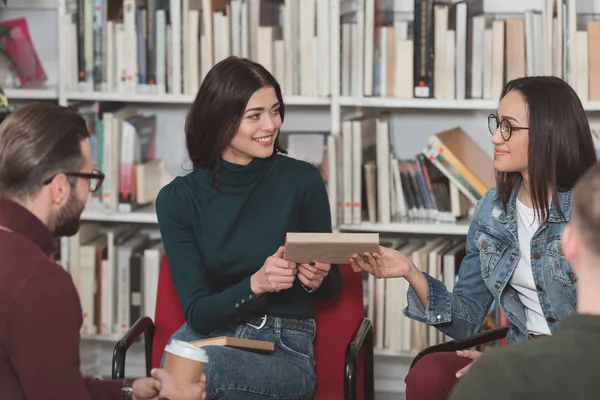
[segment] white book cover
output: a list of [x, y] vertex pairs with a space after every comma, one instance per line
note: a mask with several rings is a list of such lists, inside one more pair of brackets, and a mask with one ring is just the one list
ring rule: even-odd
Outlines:
[[467, 61], [466, 57], [467, 41], [467, 3], [460, 3], [456, 5], [456, 19], [455, 23], [456, 47], [455, 53], [456, 59], [456, 65], [455, 69], [456, 79], [455, 78], [456, 86], [456, 100], [464, 100], [466, 97], [466, 67]]
[[389, 145], [389, 118], [386, 114], [377, 118], [376, 133], [377, 177], [377, 191], [378, 221], [383, 224], [391, 223], [390, 190], [389, 161], [390, 148]]
[[157, 46], [156, 53], [156, 78], [157, 94], [164, 94], [166, 91], [167, 74], [166, 69], [167, 64], [166, 59], [167, 32], [166, 25], [166, 17], [165, 10], [157, 10], [156, 13], [156, 42]]
[[163, 244], [159, 242], [153, 246], [144, 250], [143, 268], [142, 269], [143, 283], [142, 287], [143, 295], [143, 314], [154, 320], [155, 315], [156, 303], [160, 265], [161, 260], [165, 252]]
[[171, 24], [170, 39], [170, 46], [171, 50], [169, 59], [171, 63], [170, 75], [169, 93], [174, 94], [182, 94], [182, 18], [181, 14], [182, 0], [170, 0], [170, 18]]
[[483, 87], [482, 98], [487, 100], [492, 99], [492, 73], [493, 67], [492, 63], [493, 51], [493, 34], [492, 29], [486, 29], [484, 33], [483, 42], [484, 43], [483, 50]]
[[362, 156], [363, 144], [361, 136], [362, 136], [363, 122], [362, 120], [353, 120], [352, 123], [352, 224], [359, 224], [362, 220], [362, 169], [363, 163]]
[[435, 56], [434, 61], [434, 97], [438, 99], [447, 99], [448, 91], [446, 87], [448, 78], [446, 74], [448, 53], [447, 44], [448, 18], [449, 10], [447, 5], [434, 5], [434, 52]]
[[353, 181], [352, 176], [352, 143], [353, 139], [352, 128], [352, 121], [342, 121], [343, 166], [343, 224], [353, 224], [352, 203], [352, 185]]
[[375, 0], [365, 0], [365, 8], [364, 15], [365, 19], [364, 26], [364, 83], [364, 96], [373, 96], [373, 75], [374, 73], [373, 68], [375, 32]]

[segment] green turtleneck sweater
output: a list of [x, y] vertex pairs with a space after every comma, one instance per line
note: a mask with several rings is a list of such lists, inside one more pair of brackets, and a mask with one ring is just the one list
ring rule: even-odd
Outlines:
[[331, 298], [339, 292], [341, 281], [338, 267], [333, 265], [328, 276], [317, 291], [309, 294], [296, 279], [293, 288], [275, 293], [266, 293], [256, 298], [250, 287], [250, 277], [263, 266], [265, 260], [284, 244], [286, 232], [331, 232], [330, 208], [324, 183], [318, 170], [311, 164], [281, 155], [275, 155], [266, 159], [255, 159], [245, 166], [229, 163], [221, 159], [219, 165], [219, 190], [215, 193], [212, 183], [212, 174], [206, 169], [196, 170], [185, 176], [176, 178], [162, 189], [155, 200], [159, 226], [173, 280], [188, 324], [199, 333], [206, 334], [242, 316], [267, 314], [281, 317], [308, 318], [313, 316], [312, 298], [324, 300]]

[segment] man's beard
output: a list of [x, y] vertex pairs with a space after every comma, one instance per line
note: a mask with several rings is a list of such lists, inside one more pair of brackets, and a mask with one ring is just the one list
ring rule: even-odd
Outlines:
[[74, 190], [72, 190], [68, 202], [61, 208], [53, 218], [53, 224], [54, 228], [53, 233], [53, 237], [73, 236], [79, 231], [80, 223], [80, 216], [84, 209], [85, 205], [80, 203], [77, 198]]

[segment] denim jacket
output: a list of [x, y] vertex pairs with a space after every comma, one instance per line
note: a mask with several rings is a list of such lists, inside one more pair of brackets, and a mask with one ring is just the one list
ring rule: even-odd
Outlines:
[[[469, 337], [479, 331], [486, 314], [495, 299], [511, 323], [506, 341], [513, 342], [528, 340], [530, 336], [527, 330], [525, 309], [515, 289], [508, 282], [521, 256], [517, 234], [516, 200], [518, 183], [513, 190], [505, 212], [501, 202], [496, 200], [497, 188], [490, 189], [476, 205], [473, 219], [468, 231], [466, 242], [466, 255], [461, 264], [453, 292], [449, 292], [443, 283], [424, 273], [428, 283], [427, 308], [423, 306], [414, 290], [410, 287], [407, 294], [408, 305], [403, 313], [408, 317], [436, 327], [448, 336], [460, 339]], [[552, 333], [556, 331], [557, 326], [563, 317], [576, 311], [576, 281], [571, 267], [564, 257], [561, 245], [561, 236], [564, 228], [568, 222], [571, 210], [572, 190], [558, 193], [558, 200], [563, 216], [552, 203], [547, 222], [540, 225], [531, 240], [531, 260], [533, 275], [542, 309]]]

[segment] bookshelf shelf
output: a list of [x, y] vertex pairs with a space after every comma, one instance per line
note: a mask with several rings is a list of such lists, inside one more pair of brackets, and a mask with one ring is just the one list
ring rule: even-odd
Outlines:
[[398, 351], [385, 348], [374, 348], [374, 354], [375, 356], [386, 357], [394, 357], [410, 359], [412, 360], [418, 353], [415, 351]]
[[[345, 107], [368, 108], [397, 109], [453, 110], [482, 111], [494, 111], [497, 107], [497, 101], [491, 100], [480, 100], [476, 99], [456, 100], [420, 99], [385, 98], [383, 97], [355, 97], [341, 96], [339, 102], [340, 106]], [[586, 111], [600, 111], [600, 101], [583, 102], [583, 106]]]
[[82, 220], [85, 221], [112, 222], [125, 223], [134, 223], [157, 224], [157, 217], [155, 212], [153, 211], [142, 209], [143, 210], [126, 213], [109, 213], [98, 211], [85, 211], [82, 215]]
[[583, 105], [586, 111], [600, 111], [600, 101], [593, 101], [589, 102], [584, 102]]
[[400, 233], [426, 234], [443, 235], [466, 235], [468, 231], [470, 221], [466, 220], [455, 223], [441, 223], [421, 221], [397, 222], [387, 224], [373, 223], [368, 222], [352, 225], [342, 225], [339, 227], [340, 231], [355, 232], [359, 232]]
[[497, 107], [497, 102], [490, 100], [449, 100], [427, 99], [409, 99], [393, 98], [371, 97], [340, 97], [340, 105], [346, 107], [369, 107], [378, 108], [401, 109], [453, 110], [473, 110], [494, 111]]
[[58, 99], [58, 90], [56, 86], [48, 86], [50, 87], [36, 88], [3, 88], [5, 94], [9, 100], [21, 99], [28, 100], [54, 100]]
[[[66, 95], [67, 100], [84, 101], [111, 101], [118, 102], [141, 103], [170, 104], [176, 104], [189, 105], [195, 100], [195, 94], [181, 94], [177, 95], [173, 94], [143, 93], [99, 92], [101, 91], [76, 92], [68, 92]], [[329, 98], [297, 96], [284, 97], [285, 106], [329, 106], [331, 102]]]
[[82, 334], [80, 339], [87, 341], [106, 342], [115, 343], [119, 341], [122, 337], [121, 335], [110, 335], [88, 334]]

